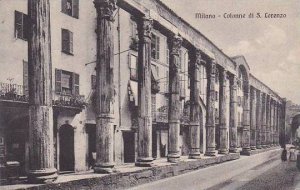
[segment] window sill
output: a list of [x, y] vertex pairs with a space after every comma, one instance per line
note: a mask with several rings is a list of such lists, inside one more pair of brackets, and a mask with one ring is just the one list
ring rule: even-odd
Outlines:
[[68, 15], [70, 17], [77, 19], [79, 19], [79, 17], [75, 17], [75, 16], [69, 14], [62, 11], [60, 12], [64, 14], [64, 15]]
[[74, 56], [74, 54], [66, 51], [61, 50], [63, 51], [60, 52], [64, 52], [62, 53], [69, 55]]

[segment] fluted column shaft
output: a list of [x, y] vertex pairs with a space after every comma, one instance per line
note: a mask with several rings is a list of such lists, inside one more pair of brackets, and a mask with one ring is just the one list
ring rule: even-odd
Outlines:
[[205, 155], [210, 156], [215, 156], [216, 154], [215, 135], [215, 80], [216, 68], [216, 64], [215, 60], [212, 60], [209, 68], [208, 77], [208, 89], [207, 108], [207, 112], [206, 131], [206, 142], [207, 140], [206, 147], [207, 145]]
[[168, 132], [169, 137], [168, 142], [169, 140], [168, 146], [169, 144], [168, 151], [168, 161], [171, 162], [176, 162], [179, 160], [181, 153], [180, 154], [179, 144], [180, 122], [180, 111], [181, 107], [180, 102], [180, 83], [179, 68], [180, 66], [179, 51], [181, 47], [182, 42], [182, 38], [180, 36], [176, 35], [172, 38], [171, 47], [171, 51], [170, 56], [171, 58], [169, 68], [170, 72], [169, 73], [169, 112], [168, 116], [169, 124], [169, 134]]
[[270, 122], [269, 116], [270, 114], [270, 110], [269, 106], [270, 102], [270, 97], [268, 94], [266, 97], [266, 138], [265, 136], [266, 140], [266, 144], [268, 145], [272, 144], [270, 142], [271, 131]]
[[53, 133], [53, 120], [52, 97], [52, 74], [51, 51], [50, 15], [50, 4], [49, 0], [28, 0], [28, 14], [30, 22], [28, 45], [28, 49], [29, 93], [29, 156], [30, 160], [29, 164], [28, 181], [35, 183], [41, 183], [53, 181], [57, 176], [57, 171], [54, 166], [54, 156]]
[[261, 127], [262, 131], [261, 135], [262, 133], [261, 139], [262, 147], [265, 148], [267, 147], [267, 140], [266, 125], [266, 112], [267, 106], [266, 102], [267, 98], [266, 94], [262, 93], [262, 112], [261, 125], [262, 123]]
[[256, 148], [256, 90], [253, 88], [252, 87], [250, 92], [251, 94], [251, 110], [250, 108], [251, 112], [250, 133], [250, 148], [253, 150], [257, 149]]
[[201, 114], [200, 101], [200, 97], [199, 99], [200, 93], [199, 85], [200, 83], [200, 73], [201, 57], [201, 53], [199, 49], [198, 49], [193, 53], [195, 54], [191, 64], [189, 68], [190, 68], [190, 99], [191, 103], [190, 110], [190, 150], [189, 157], [194, 159], [196, 158], [200, 158], [200, 118]]
[[229, 142], [230, 146], [229, 151], [235, 153], [237, 152], [237, 128], [238, 124], [237, 105], [237, 80], [236, 76], [232, 76], [230, 80], [230, 117], [229, 136]]
[[274, 103], [272, 98], [270, 101], [270, 145], [274, 145], [274, 131], [275, 133], [274, 128]]
[[115, 100], [114, 77], [114, 46], [113, 15], [113, 11], [116, 9], [114, 0], [95, 0], [94, 3], [96, 9], [97, 17], [97, 26], [96, 32], [97, 40], [97, 44], [96, 77], [96, 162], [93, 170], [97, 173], [109, 173], [113, 171], [114, 163], [114, 148], [113, 150], [114, 144], [113, 136], [114, 134], [114, 127], [113, 123], [114, 119], [114, 104]]
[[220, 117], [219, 128], [220, 132], [219, 139], [220, 144], [218, 153], [219, 152], [221, 154], [226, 154], [229, 152], [228, 143], [228, 127], [226, 121], [227, 114], [226, 107], [226, 85], [227, 75], [226, 70], [222, 69], [220, 71], [220, 78], [221, 76], [220, 85], [220, 106], [219, 104], [220, 112]]
[[144, 16], [139, 22], [138, 33], [139, 37], [138, 64], [138, 110], [139, 126], [138, 131], [138, 153], [136, 163], [137, 166], [150, 166], [153, 160], [152, 153], [152, 123], [151, 100], [151, 38], [152, 20]]
[[259, 150], [260, 149], [262, 148], [261, 144], [262, 146], [261, 138], [262, 140], [262, 131], [261, 127], [262, 111], [262, 103], [261, 92], [259, 91], [257, 91], [256, 98], [257, 98], [256, 115], [256, 146]]
[[244, 97], [243, 114], [243, 125], [242, 142], [242, 154], [249, 155], [251, 150], [250, 147], [250, 88], [249, 83], [245, 85], [249, 85], [246, 87], [244, 87]]

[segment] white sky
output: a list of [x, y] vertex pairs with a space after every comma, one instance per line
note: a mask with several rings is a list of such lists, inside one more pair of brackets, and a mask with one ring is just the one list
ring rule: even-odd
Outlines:
[[[229, 56], [240, 55], [244, 55], [251, 69], [251, 73], [271, 88], [282, 96], [300, 105], [300, 0], [203, 0], [161, 0], [173, 10], [181, 17], [187, 21], [213, 42]], [[284, 13], [288, 17], [284, 19], [269, 19], [265, 18], [257, 19], [223, 19], [223, 13], [246, 13], [247, 16], [251, 12], [255, 13], [260, 12], [262, 16], [266, 13]], [[222, 17], [215, 19], [195, 19], [195, 13], [202, 13], [220, 15]]]

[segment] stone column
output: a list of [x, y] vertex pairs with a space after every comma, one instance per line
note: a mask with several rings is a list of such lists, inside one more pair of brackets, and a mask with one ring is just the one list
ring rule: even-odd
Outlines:
[[170, 72], [169, 73], [169, 112], [168, 116], [169, 126], [168, 153], [168, 161], [171, 162], [175, 162], [179, 161], [180, 155], [179, 143], [180, 123], [180, 111], [181, 107], [180, 100], [180, 79], [179, 72], [180, 64], [179, 51], [181, 47], [182, 42], [182, 38], [180, 36], [176, 35], [172, 38], [171, 45], [171, 50], [170, 54], [171, 58], [169, 68]]
[[220, 142], [218, 154], [228, 154], [229, 151], [228, 146], [228, 127], [226, 123], [227, 112], [226, 111], [226, 85], [227, 75], [226, 70], [222, 69], [220, 71], [220, 94], [220, 107], [219, 105], [220, 111], [220, 120], [219, 125], [220, 133], [219, 138]]
[[242, 150], [241, 154], [248, 155], [250, 155], [250, 150], [251, 152], [250, 145], [250, 96], [250, 89], [249, 82], [245, 88], [244, 86], [244, 98], [243, 115], [243, 125], [242, 142]]
[[200, 73], [201, 57], [201, 53], [199, 49], [198, 49], [193, 53], [195, 54], [191, 64], [189, 68], [191, 69], [189, 73], [190, 73], [190, 99], [191, 103], [190, 110], [190, 150], [189, 157], [195, 159], [200, 158], [200, 123], [201, 119], [200, 118], [201, 114], [200, 99], [199, 100], [200, 92], [199, 86], [200, 82]]
[[97, 27], [96, 31], [97, 41], [97, 49], [96, 72], [96, 162], [93, 170], [97, 173], [112, 173], [114, 166], [114, 157], [113, 159], [114, 151], [114, 139], [113, 141], [114, 127], [113, 123], [114, 121], [114, 104], [115, 100], [114, 77], [114, 42], [113, 38], [114, 34], [113, 27], [113, 11], [116, 9], [114, 0], [95, 0], [94, 3], [96, 9], [97, 15]]
[[279, 101], [277, 104], [277, 145], [281, 144], [279, 143], [280, 129], [280, 113], [281, 115], [280, 111], [281, 113], [280, 106], [281, 108]]
[[270, 117], [269, 115], [270, 119], [270, 145], [273, 146], [274, 144], [274, 117], [273, 119], [274, 115], [274, 108], [273, 99], [270, 99]]
[[250, 148], [253, 150], [257, 149], [256, 148], [256, 90], [253, 88], [252, 87], [250, 92], [251, 94], [251, 120], [250, 125], [251, 123], [250, 130]]
[[274, 146], [278, 145], [277, 144], [277, 103], [278, 102], [274, 101]]
[[238, 124], [237, 105], [237, 80], [236, 76], [232, 76], [230, 80], [230, 126], [229, 130], [230, 146], [229, 151], [233, 153], [236, 153], [237, 151], [237, 128]]
[[216, 65], [216, 61], [214, 60], [212, 60], [210, 66], [208, 74], [208, 89], [207, 108], [207, 112], [206, 131], [206, 142], [207, 140], [206, 146], [206, 150], [205, 155], [210, 156], [215, 156], [216, 154], [216, 152], [215, 147], [216, 149], [215, 140], [215, 83]]
[[151, 36], [152, 20], [148, 18], [144, 17], [139, 25], [139, 54], [138, 58], [139, 62], [138, 67], [138, 113], [139, 118], [138, 139], [138, 155], [136, 163], [137, 166], [150, 166], [153, 160], [152, 155], [152, 123], [151, 100]]
[[262, 105], [261, 92], [259, 91], [257, 91], [256, 98], [257, 98], [256, 111], [256, 148], [260, 149], [262, 148], [261, 144], [262, 145], [261, 139], [262, 133], [261, 125], [262, 113]]
[[267, 143], [266, 130], [266, 94], [262, 93], [262, 113], [261, 124], [262, 134], [261, 132], [262, 136], [261, 136], [262, 138], [261, 139], [262, 147], [265, 148], [267, 147]]
[[269, 118], [270, 112], [270, 97], [268, 94], [266, 97], [266, 137], [265, 135], [266, 141], [266, 145], [268, 145], [272, 144], [270, 138], [271, 140], [271, 133], [270, 120], [270, 116]]
[[30, 21], [30, 26], [28, 44], [29, 95], [29, 153], [30, 160], [29, 165], [28, 180], [32, 183], [46, 183], [51, 182], [57, 178], [57, 171], [54, 166], [54, 155], [53, 132], [53, 120], [52, 97], [52, 74], [51, 51], [50, 15], [50, 7], [49, 0], [28, 0], [28, 14]]

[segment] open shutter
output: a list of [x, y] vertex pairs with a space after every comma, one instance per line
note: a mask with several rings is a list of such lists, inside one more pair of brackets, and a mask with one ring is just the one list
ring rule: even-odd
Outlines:
[[28, 15], [23, 14], [23, 38], [27, 40], [29, 39], [30, 22], [29, 17]]
[[69, 53], [73, 53], [73, 33], [70, 31], [68, 31], [68, 39], [69, 37], [68, 41]]
[[79, 0], [73, 0], [72, 4], [73, 8], [72, 6], [73, 14], [72, 16], [76, 18], [79, 18]]
[[72, 89], [72, 94], [75, 95], [79, 95], [79, 74], [75, 73], [74, 72], [72, 77], [73, 81], [72, 86], [73, 84]]
[[28, 62], [23, 60], [23, 92], [25, 96], [28, 96], [29, 95], [28, 86]]
[[23, 26], [22, 28], [23, 22], [22, 13], [17, 11], [15, 11], [15, 37], [18, 38], [23, 38]]
[[61, 93], [62, 91], [61, 80], [62, 70], [56, 69], [55, 70], [55, 92], [57, 93]]
[[91, 87], [92, 89], [96, 89], [96, 75], [91, 75]]
[[62, 29], [62, 51], [65, 52], [69, 52], [69, 47], [68, 49], [69, 44], [68, 46], [69, 42], [69, 38], [68, 31], [66, 29]]

